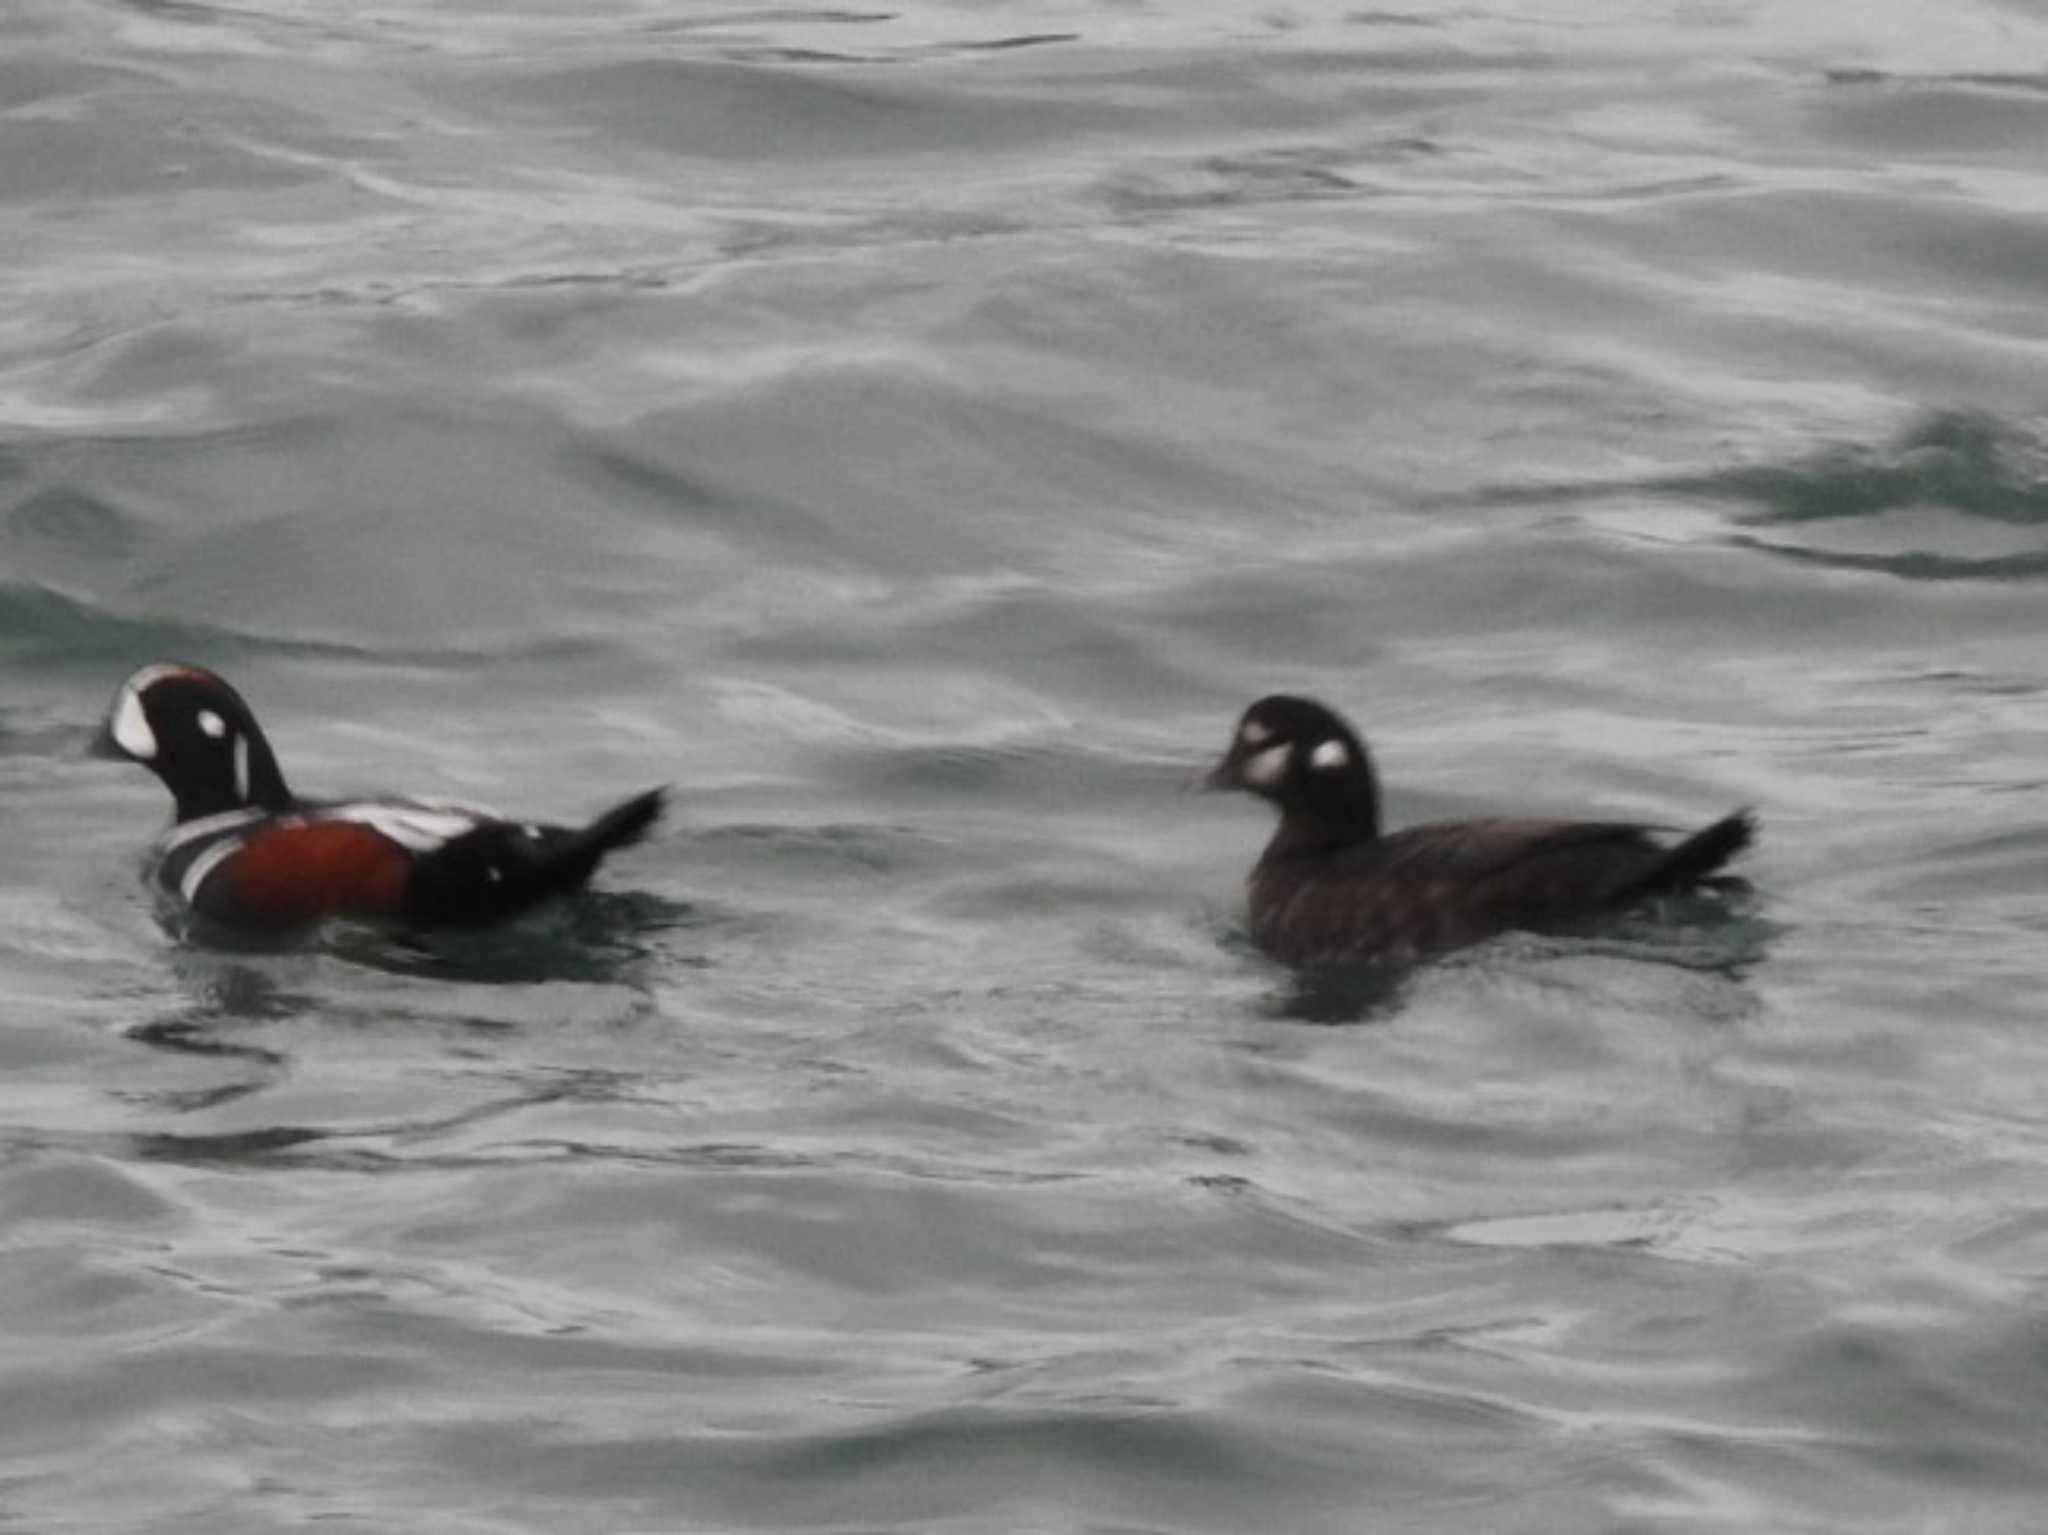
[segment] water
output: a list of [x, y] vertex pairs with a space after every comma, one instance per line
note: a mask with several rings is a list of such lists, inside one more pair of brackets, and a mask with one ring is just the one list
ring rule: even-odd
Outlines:
[[[654, 3], [13, 0], [0, 24], [0, 775], [10, 852], [0, 875], [0, 1515], [34, 1531], [1484, 1531], [2035, 1531], [2048, 1489], [2048, 1034], [2041, 1027], [2048, 232], [2048, 23], [2022, 3], [1225, 7], [1023, 1], [837, 11]], [[1184, 793], [1250, 697], [1279, 686], [1327, 696], [1374, 740], [1396, 820], [1503, 807], [1696, 821], [1753, 802], [1765, 818], [1752, 901], [1570, 942], [1512, 938], [1427, 970], [1385, 1011], [1322, 1028], [1235, 929], [1238, 884], [1266, 829], [1255, 805]], [[510, 935], [419, 950], [359, 933], [278, 957], [183, 948], [156, 924], [134, 868], [166, 805], [147, 776], [77, 755], [121, 675], [165, 655], [217, 665], [248, 693], [301, 787], [433, 792], [568, 818], [654, 781], [677, 787], [671, 835], [614, 862], [589, 900]]]

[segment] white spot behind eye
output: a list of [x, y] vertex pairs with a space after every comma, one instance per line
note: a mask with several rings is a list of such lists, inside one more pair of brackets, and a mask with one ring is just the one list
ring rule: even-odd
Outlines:
[[1270, 729], [1257, 721], [1248, 720], [1242, 726], [1239, 733], [1240, 741], [1249, 746], [1259, 746], [1269, 739], [1272, 733]]
[[212, 738], [219, 739], [225, 735], [227, 728], [226, 723], [220, 715], [211, 710], [201, 710], [197, 716], [197, 722], [203, 733]]
[[1284, 742], [1258, 753], [1245, 761], [1242, 771], [1244, 782], [1255, 786], [1266, 787], [1276, 783], [1285, 775], [1292, 750], [1288, 743]]
[[158, 749], [156, 739], [149, 725], [138, 692], [131, 686], [123, 689], [118, 699], [111, 727], [112, 739], [125, 751], [135, 758], [147, 761], [154, 758]]
[[1325, 771], [1336, 771], [1348, 766], [1351, 760], [1351, 752], [1342, 740], [1331, 739], [1321, 743], [1311, 752], [1309, 760], [1312, 768]]

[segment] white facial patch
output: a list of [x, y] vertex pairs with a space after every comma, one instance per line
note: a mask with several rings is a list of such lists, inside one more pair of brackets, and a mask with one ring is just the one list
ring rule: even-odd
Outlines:
[[202, 709], [197, 716], [197, 723], [204, 734], [213, 739], [221, 739], [226, 733], [227, 729], [226, 722], [219, 714], [211, 710]]
[[1256, 747], [1270, 739], [1272, 731], [1258, 721], [1248, 720], [1242, 726], [1239, 733], [1239, 739], [1244, 745]]
[[111, 738], [130, 756], [143, 761], [155, 760], [159, 748], [141, 701], [143, 695], [159, 682], [172, 677], [189, 677], [196, 675], [188, 668], [177, 664], [160, 663], [141, 668], [129, 677], [118, 695], [110, 728]]
[[1349, 765], [1352, 759], [1350, 750], [1341, 740], [1331, 739], [1321, 743], [1310, 753], [1309, 762], [1313, 769], [1332, 772], [1341, 770]]
[[1285, 776], [1292, 750], [1288, 743], [1283, 742], [1258, 753], [1246, 760], [1241, 771], [1244, 782], [1257, 787], [1270, 787]]
[[111, 725], [111, 735], [116, 744], [131, 756], [144, 761], [153, 760], [158, 750], [158, 743], [150, 727], [137, 690], [132, 683], [123, 688], [118, 698]]

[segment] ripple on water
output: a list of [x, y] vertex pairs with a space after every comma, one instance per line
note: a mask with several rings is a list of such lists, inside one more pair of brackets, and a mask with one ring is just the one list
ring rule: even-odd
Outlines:
[[[2011, 5], [1686, 7], [1683, 16], [1533, 0], [1424, 14], [1305, 0], [1282, 12], [1027, 1], [904, 9], [126, 3], [13, 0], [0, 76], [0, 652], [12, 665], [0, 719], [0, 1256], [5, 1514], [29, 1529], [812, 1529], [2033, 1530], [2044, 1495], [2042, 898], [2039, 350], [2043, 31]], [[667, 833], [607, 865], [590, 897], [502, 933], [414, 942], [348, 928], [276, 954], [199, 949], [158, 927], [133, 863], [165, 811], [158, 785], [77, 757], [119, 675], [163, 653], [219, 663], [244, 684], [308, 789], [400, 788], [566, 813], [646, 782], [676, 786]], [[1391, 996], [1311, 998], [1243, 941], [1240, 881], [1267, 828], [1259, 806], [1179, 794], [1252, 696], [1312, 690], [1355, 712], [1380, 752], [1395, 820], [1511, 809], [1683, 821], [1754, 800], [1764, 816], [1751, 896], [1563, 940], [1510, 938], [1420, 970]]]

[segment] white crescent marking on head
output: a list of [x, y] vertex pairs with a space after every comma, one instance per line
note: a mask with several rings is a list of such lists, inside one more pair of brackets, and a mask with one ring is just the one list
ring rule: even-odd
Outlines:
[[118, 696], [110, 733], [117, 744], [135, 758], [146, 761], [153, 760], [159, 749], [141, 703], [141, 696], [158, 683], [171, 677], [205, 678], [206, 674], [196, 672], [190, 667], [173, 663], [156, 663], [138, 669], [123, 683]]
[[1271, 786], [1285, 776], [1292, 749], [1289, 743], [1284, 742], [1258, 753], [1247, 760], [1242, 770], [1242, 776], [1248, 784], [1263, 787]]
[[1309, 759], [1312, 768], [1328, 771], [1338, 770], [1348, 766], [1351, 760], [1351, 754], [1347, 746], [1340, 740], [1330, 739], [1319, 744], [1312, 752]]
[[111, 725], [111, 736], [118, 746], [132, 757], [145, 761], [151, 760], [157, 755], [158, 743], [149, 725], [136, 688], [132, 682], [123, 687], [118, 698]]
[[141, 668], [131, 675], [123, 687], [139, 695], [167, 678], [183, 677], [201, 680], [203, 675], [186, 666], [169, 663], [157, 663]]

